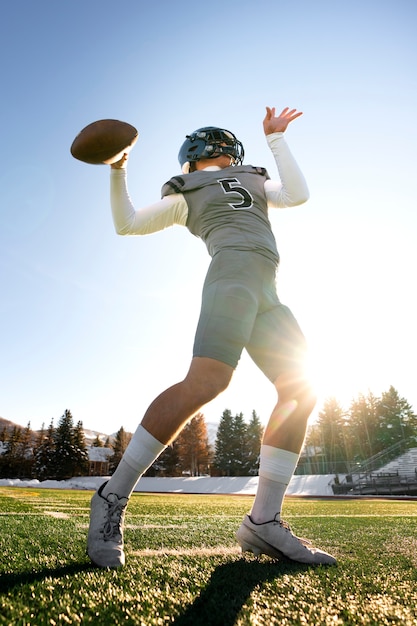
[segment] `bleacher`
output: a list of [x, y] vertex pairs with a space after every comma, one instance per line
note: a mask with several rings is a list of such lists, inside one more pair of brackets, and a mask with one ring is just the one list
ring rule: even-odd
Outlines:
[[379, 468], [373, 471], [357, 472], [347, 476], [345, 480], [337, 484], [332, 485], [333, 492], [336, 494], [361, 495], [400, 495], [417, 496], [417, 448], [411, 448]]
[[405, 452], [395, 459], [391, 461], [378, 470], [379, 472], [392, 473], [392, 472], [396, 473], [401, 476], [411, 478], [415, 480], [417, 472], [417, 448], [412, 448]]

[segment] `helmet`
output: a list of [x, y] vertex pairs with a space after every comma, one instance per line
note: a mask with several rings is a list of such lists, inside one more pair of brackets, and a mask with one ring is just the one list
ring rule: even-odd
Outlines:
[[183, 172], [188, 173], [190, 163], [205, 159], [214, 158], [222, 154], [229, 154], [233, 159], [233, 165], [238, 165], [242, 163], [244, 156], [244, 151], [242, 143], [237, 139], [233, 133], [227, 130], [211, 126], [198, 129], [191, 134], [186, 136], [186, 139], [180, 149], [178, 157]]

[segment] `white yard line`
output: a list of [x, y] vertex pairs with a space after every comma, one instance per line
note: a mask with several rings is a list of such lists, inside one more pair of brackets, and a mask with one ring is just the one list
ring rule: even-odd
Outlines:
[[239, 547], [235, 547], [217, 546], [219, 547], [207, 548], [190, 548], [170, 549], [166, 548], [154, 549], [144, 549], [130, 552], [129, 554], [133, 556], [145, 557], [154, 556], [161, 556], [165, 555], [170, 556], [219, 556], [236, 555], [241, 553], [241, 549]]

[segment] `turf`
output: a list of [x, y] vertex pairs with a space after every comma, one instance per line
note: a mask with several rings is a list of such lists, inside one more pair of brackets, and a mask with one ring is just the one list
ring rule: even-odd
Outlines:
[[134, 494], [128, 507], [126, 535], [127, 565], [121, 570], [100, 570], [93, 568], [84, 554], [91, 492], [12, 488], [0, 488], [0, 624], [18, 625], [112, 624], [223, 626], [375, 624], [417, 625], [417, 501], [286, 499], [284, 514], [296, 532], [337, 556], [338, 567], [312, 567], [241, 555], [233, 535], [252, 502], [251, 497]]

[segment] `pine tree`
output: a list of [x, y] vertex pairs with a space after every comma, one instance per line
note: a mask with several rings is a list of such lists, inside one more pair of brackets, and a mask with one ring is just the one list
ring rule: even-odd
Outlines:
[[64, 480], [72, 477], [74, 468], [74, 464], [75, 450], [73, 440], [73, 432], [74, 428], [72, 415], [70, 410], [65, 410], [58, 424], [55, 434], [54, 470], [54, 478], [58, 480]]
[[227, 408], [222, 414], [216, 436], [214, 462], [214, 466], [221, 475], [230, 476], [240, 476], [249, 474], [254, 466], [256, 472], [256, 465], [260, 450], [260, 441], [262, 437], [262, 428], [258, 422], [259, 419], [254, 411], [252, 417], [250, 438], [248, 435], [248, 426], [245, 421], [242, 412], [233, 416]]
[[331, 397], [326, 400], [322, 409], [319, 413], [319, 425], [321, 433], [321, 442], [322, 450], [326, 464], [325, 473], [345, 473], [347, 470], [346, 462], [345, 429], [345, 414], [343, 409], [335, 398]]
[[251, 419], [247, 427], [246, 434], [247, 462], [247, 475], [258, 475], [259, 463], [260, 451], [264, 430], [260, 419], [255, 410], [253, 410]]
[[99, 436], [100, 435], [96, 435], [96, 436], [91, 445], [93, 446], [91, 447], [103, 447], [103, 444]]
[[14, 426], [12, 430], [6, 443], [6, 450], [5, 454], [11, 457], [11, 458], [15, 456], [18, 448], [18, 445], [21, 439], [22, 434], [22, 430], [19, 426]]
[[23, 429], [18, 426], [14, 426], [9, 436], [4, 444], [4, 453], [1, 457], [0, 462], [0, 475], [10, 478], [32, 478], [33, 454], [33, 434], [30, 427], [30, 423]]
[[169, 477], [181, 476], [182, 473], [180, 464], [178, 439], [173, 441], [156, 460], [154, 464], [157, 470], [155, 475]]
[[377, 414], [378, 412], [378, 434], [377, 436], [379, 447], [384, 449], [396, 443], [401, 442], [413, 444], [416, 440], [417, 432], [417, 417], [414, 413], [411, 406], [405, 398], [399, 396], [398, 391], [391, 385], [389, 390], [383, 393], [378, 403]]
[[216, 435], [215, 448], [214, 465], [222, 476], [232, 476], [232, 470], [231, 466], [232, 462], [234, 441], [233, 432], [233, 425], [234, 419], [229, 409], [225, 409], [220, 419]]
[[16, 468], [16, 476], [19, 478], [31, 478], [32, 474], [34, 460], [33, 441], [33, 433], [29, 422], [26, 427], [26, 428], [21, 431], [21, 435], [16, 450], [15, 458]]
[[1, 443], [5, 443], [8, 437], [8, 430], [5, 425], [4, 425], [0, 432], [0, 441]]
[[190, 476], [198, 476], [208, 473], [210, 461], [210, 451], [206, 423], [203, 413], [197, 413], [186, 425], [181, 432], [178, 438], [179, 460], [182, 472], [189, 473]]
[[36, 478], [42, 481], [43, 480], [54, 478], [55, 452], [55, 430], [53, 420], [51, 422], [46, 433], [43, 435], [43, 425], [42, 430], [38, 437], [38, 441], [35, 449], [34, 474]]
[[82, 422], [78, 421], [73, 431], [73, 444], [74, 448], [73, 467], [72, 476], [84, 476], [89, 474], [89, 459]]
[[248, 457], [247, 436], [247, 426], [245, 422], [243, 414], [239, 413], [234, 416], [232, 424], [233, 449], [231, 455], [230, 471], [232, 476], [244, 476], [248, 474], [250, 465]]
[[131, 434], [126, 432], [122, 426], [116, 433], [114, 441], [112, 445], [114, 453], [109, 460], [109, 470], [110, 474], [113, 474], [117, 467], [123, 455], [132, 436]]
[[19, 426], [14, 426], [5, 443], [5, 451], [1, 458], [1, 475], [6, 478], [18, 478], [18, 473], [19, 443], [22, 436], [22, 430]]
[[34, 452], [36, 452], [39, 447], [42, 443], [46, 435], [45, 434], [45, 426], [43, 422], [41, 428], [37, 433], [35, 439], [34, 448]]
[[378, 400], [370, 391], [366, 396], [360, 392], [357, 398], [352, 401], [348, 412], [347, 429], [347, 437], [350, 461], [361, 462], [371, 457], [379, 451], [377, 439], [378, 429], [378, 414], [377, 412]]
[[6, 444], [8, 437], [8, 432], [5, 426], [4, 426], [0, 434], [0, 477], [6, 477], [5, 474], [5, 464], [6, 466], [5, 460], [4, 453], [6, 450]]

